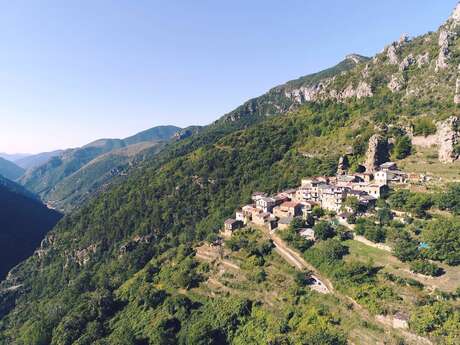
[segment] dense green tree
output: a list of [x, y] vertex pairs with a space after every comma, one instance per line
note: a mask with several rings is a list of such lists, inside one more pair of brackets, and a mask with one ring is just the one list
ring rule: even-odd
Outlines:
[[355, 213], [363, 211], [363, 210], [362, 206], [357, 197], [352, 196], [348, 196], [345, 200], [343, 204], [344, 206], [349, 208], [351, 209], [353, 213]]
[[386, 238], [386, 232], [384, 228], [379, 224], [375, 224], [372, 220], [364, 218], [359, 218], [356, 223], [355, 227], [355, 231], [357, 235], [361, 235], [373, 242], [384, 242]]
[[448, 210], [460, 216], [460, 183], [456, 183], [450, 185], [446, 191], [440, 194], [438, 203], [440, 208], [443, 209]]
[[320, 221], [314, 225], [313, 229], [315, 233], [315, 238], [322, 240], [326, 240], [335, 236], [335, 230], [332, 226], [330, 222], [324, 221]]
[[403, 210], [412, 213], [418, 217], [426, 217], [426, 211], [433, 205], [433, 201], [430, 195], [425, 194], [421, 193], [414, 193], [410, 191], [405, 189], [401, 189], [390, 194], [388, 201], [391, 207], [399, 210]]
[[316, 218], [320, 218], [320, 217], [324, 216], [324, 211], [321, 207], [317, 206], [314, 206], [312, 210], [311, 215]]
[[411, 261], [417, 258], [419, 254], [418, 247], [418, 242], [414, 241], [408, 237], [403, 237], [405, 238], [400, 238], [396, 240], [393, 250], [393, 254], [399, 259], [404, 262], [407, 261]]
[[451, 265], [456, 265], [460, 264], [460, 221], [457, 217], [452, 219], [440, 219], [429, 223], [422, 233], [422, 237], [428, 245], [428, 250], [427, 252], [430, 258], [436, 260], [443, 261]]
[[401, 136], [396, 139], [393, 149], [393, 155], [395, 159], [402, 159], [410, 155], [412, 151], [412, 147], [411, 140], [408, 136]]
[[387, 207], [383, 207], [385, 208], [379, 208], [377, 211], [377, 218], [380, 224], [385, 225], [387, 225], [393, 218], [393, 214], [389, 208]]

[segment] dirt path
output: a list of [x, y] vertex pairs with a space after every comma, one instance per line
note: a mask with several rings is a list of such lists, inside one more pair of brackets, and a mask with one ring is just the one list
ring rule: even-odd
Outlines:
[[354, 235], [353, 240], [355, 240], [372, 247], [387, 251], [391, 253], [392, 252], [392, 248], [390, 246], [380, 243], [375, 243], [369, 240], [362, 236], [358, 235]]
[[325, 278], [321, 277], [317, 270], [302, 257], [299, 253], [292, 249], [278, 236], [274, 232], [270, 232], [269, 235], [271, 239], [272, 239], [277, 251], [287, 262], [295, 267], [300, 270], [308, 270], [314, 273], [310, 276], [314, 282], [311, 286], [312, 289], [316, 291], [324, 294], [333, 292], [334, 290], [333, 286], [331, 282]]

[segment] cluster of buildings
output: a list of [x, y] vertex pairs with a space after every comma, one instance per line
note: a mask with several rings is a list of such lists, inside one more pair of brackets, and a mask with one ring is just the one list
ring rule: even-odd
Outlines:
[[302, 179], [301, 184], [298, 188], [289, 189], [272, 196], [259, 192], [252, 193], [252, 203], [244, 206], [236, 211], [235, 218], [225, 220], [224, 230], [230, 233], [250, 222], [258, 225], [265, 226], [270, 230], [287, 228], [290, 224], [294, 217], [301, 217], [305, 219], [315, 206], [320, 207], [325, 210], [338, 213], [340, 218], [345, 219], [353, 210], [344, 203], [348, 197], [355, 197], [362, 208], [366, 209], [374, 205], [376, 200], [386, 192], [390, 183], [405, 183], [409, 176], [398, 169], [395, 163], [388, 162], [381, 165], [376, 173], [359, 173], [340, 175], [329, 177], [319, 177]]

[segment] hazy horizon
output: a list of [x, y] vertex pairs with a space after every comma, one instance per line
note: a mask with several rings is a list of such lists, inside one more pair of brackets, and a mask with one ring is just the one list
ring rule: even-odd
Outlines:
[[3, 121], [0, 133], [0, 152], [29, 154], [81, 146], [99, 138], [123, 138], [157, 125], [175, 125], [180, 127], [208, 124], [252, 97], [258, 96], [274, 86], [307, 74], [313, 73], [336, 64], [350, 53], [372, 56], [404, 33], [414, 36], [436, 29], [450, 14], [457, 1], [449, 0], [434, 4], [430, 1], [390, 1], [376, 3], [360, 0], [346, 2], [335, 0], [311, 3], [299, 1], [237, 1], [225, 3], [208, 1], [196, 2], [174, 1], [166, 4], [155, 1], [124, 2], [116, 3], [83, 1], [75, 4], [52, 1], [29, 1], [4, 4], [0, 17], [0, 41], [3, 53], [0, 57], [0, 72], [3, 82], [0, 88], [0, 117]]

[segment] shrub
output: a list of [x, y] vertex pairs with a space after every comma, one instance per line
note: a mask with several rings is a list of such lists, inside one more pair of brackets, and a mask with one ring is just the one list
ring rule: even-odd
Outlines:
[[425, 275], [432, 276], [436, 277], [441, 275], [444, 273], [443, 269], [438, 266], [437, 265], [426, 260], [415, 260], [417, 261], [413, 261], [410, 265], [410, 268], [413, 272], [418, 273]]
[[414, 127], [413, 131], [414, 135], [420, 135], [427, 136], [436, 132], [436, 127], [432, 120], [433, 119], [431, 119], [427, 117], [419, 117], [414, 123]]

